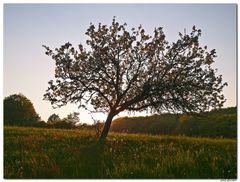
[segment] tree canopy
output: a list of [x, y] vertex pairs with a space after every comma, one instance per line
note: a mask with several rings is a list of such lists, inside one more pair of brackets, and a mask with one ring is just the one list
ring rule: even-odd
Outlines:
[[78, 112], [74, 112], [69, 114], [68, 113], [67, 117], [66, 117], [62, 119], [58, 116], [60, 115], [55, 114], [55, 113], [49, 116], [47, 123], [51, 125], [48, 126], [52, 127], [57, 128], [72, 128], [76, 127], [76, 125], [79, 121], [80, 123], [79, 114]]
[[189, 113], [190, 112], [200, 112], [215, 108], [221, 107], [225, 101], [222, 91], [227, 84], [222, 82], [222, 75], [216, 75], [216, 70], [211, 66], [216, 56], [215, 49], [208, 51], [207, 46], [201, 47], [199, 43], [199, 39], [202, 31], [194, 26], [190, 34], [183, 33], [179, 33], [179, 39], [171, 43], [167, 41], [162, 27], [155, 28], [152, 35], [148, 35], [141, 25], [128, 31], [126, 23], [120, 24], [114, 18], [110, 26], [99, 24], [96, 28], [92, 23], [85, 34], [89, 37], [86, 41], [88, 47], [84, 48], [83, 44], [79, 44], [78, 49], [74, 48], [71, 43], [67, 43], [53, 50], [46, 46], [46, 54], [50, 56], [56, 62], [55, 75], [55, 81], [49, 81], [49, 86], [44, 97], [47, 101], [48, 99], [54, 107], [60, 107], [69, 103], [78, 103], [80, 107], [86, 107], [90, 103], [96, 111], [108, 112], [108, 116], [102, 133], [101, 138], [106, 138], [113, 117], [124, 110], [131, 111], [141, 111], [149, 109], [154, 112], [169, 111]]
[[31, 101], [26, 97], [22, 94], [14, 94], [9, 96], [4, 99], [4, 124], [21, 125], [26, 125], [35, 123], [40, 120], [40, 118], [38, 114], [37, 114]]
[[58, 115], [54, 113], [55, 114], [50, 115], [47, 121], [48, 124], [54, 124], [61, 121], [61, 118], [58, 116], [60, 115]]
[[79, 113], [78, 112], [74, 112], [69, 114], [68, 113], [67, 117], [63, 118], [63, 122], [64, 121], [73, 125], [74, 125], [79, 122], [80, 122], [79, 115]]

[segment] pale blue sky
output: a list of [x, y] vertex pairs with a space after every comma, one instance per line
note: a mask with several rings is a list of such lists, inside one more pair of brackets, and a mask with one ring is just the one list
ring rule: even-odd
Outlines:
[[[86, 111], [78, 110], [76, 106], [69, 106], [58, 109], [53, 109], [48, 101], [43, 101], [43, 95], [48, 86], [48, 81], [54, 77], [54, 63], [49, 57], [44, 54], [43, 44], [53, 48], [57, 47], [69, 41], [76, 46], [79, 42], [84, 43], [86, 39], [85, 32], [91, 22], [95, 24], [101, 23], [110, 25], [113, 16], [117, 16], [117, 20], [121, 23], [127, 22], [129, 28], [136, 27], [141, 23], [148, 33], [152, 33], [154, 27], [162, 26], [169, 42], [176, 40], [179, 31], [183, 32], [185, 27], [188, 33], [195, 24], [197, 28], [201, 28], [203, 32], [201, 40], [201, 45], [206, 45], [211, 49], [215, 48], [218, 56], [214, 65], [218, 70], [218, 74], [222, 74], [224, 81], [228, 82], [229, 86], [223, 90], [227, 100], [225, 107], [236, 106], [236, 20], [236, 11], [237, 6], [234, 4], [60, 4], [4, 4], [4, 61], [3, 65], [4, 73], [4, 97], [12, 94], [21, 92], [29, 98], [33, 103], [37, 112], [46, 121], [50, 114], [56, 113], [63, 117], [71, 112], [76, 111], [80, 112], [80, 116], [81, 122], [91, 122], [91, 118]], [[94, 115], [95, 118], [104, 119], [104, 115]]]

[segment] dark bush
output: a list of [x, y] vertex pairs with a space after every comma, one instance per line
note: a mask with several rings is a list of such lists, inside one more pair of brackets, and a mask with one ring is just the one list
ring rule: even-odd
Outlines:
[[75, 125], [69, 122], [67, 122], [63, 120], [61, 121], [60, 121], [56, 123], [50, 125], [51, 128], [68, 129], [76, 128], [75, 127]]
[[9, 96], [4, 99], [4, 124], [11, 125], [30, 125], [39, 121], [40, 119], [39, 115], [36, 112], [32, 103], [28, 98], [21, 94], [15, 94]]

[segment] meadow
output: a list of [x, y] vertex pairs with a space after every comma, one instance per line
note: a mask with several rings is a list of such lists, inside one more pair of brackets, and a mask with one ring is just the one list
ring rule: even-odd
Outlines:
[[11, 179], [82, 179], [134, 179], [138, 178], [145, 179], [237, 179], [237, 143], [236, 139], [190, 137], [180, 136], [134, 134], [114, 133], [110, 133], [104, 146], [98, 145], [94, 131], [84, 131], [77, 129], [56, 129], [4, 126], [4, 179]]

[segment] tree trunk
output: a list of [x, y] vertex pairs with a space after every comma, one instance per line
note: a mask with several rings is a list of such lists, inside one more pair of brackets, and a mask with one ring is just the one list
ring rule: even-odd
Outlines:
[[108, 116], [104, 125], [104, 127], [101, 133], [101, 135], [99, 139], [99, 141], [100, 143], [104, 142], [108, 134], [111, 124], [113, 117], [117, 114], [115, 114], [112, 112], [110, 112]]

